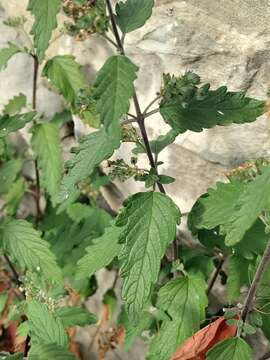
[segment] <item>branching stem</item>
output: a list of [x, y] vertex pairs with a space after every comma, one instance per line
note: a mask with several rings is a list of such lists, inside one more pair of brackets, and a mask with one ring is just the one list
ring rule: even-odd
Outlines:
[[[260, 284], [260, 282], [265, 271], [270, 262], [270, 240], [267, 245], [261, 260], [260, 264], [259, 264], [257, 269], [253, 280], [244, 303], [240, 318], [244, 324], [247, 318], [248, 314], [251, 310], [253, 307], [256, 294], [258, 288]], [[238, 328], [237, 335], [238, 336], [240, 337], [242, 333], [243, 326], [242, 326]]]
[[[157, 170], [155, 162], [151, 149], [150, 144], [145, 126], [145, 118], [150, 115], [150, 113], [146, 114], [146, 111], [151, 107], [153, 103], [157, 101], [158, 99], [154, 99], [155, 101], [151, 102], [143, 113], [141, 110], [136, 91], [135, 91], [133, 96], [133, 100], [136, 112], [136, 118], [145, 146], [146, 151], [149, 161], [151, 167]], [[122, 40], [119, 34], [112, 7], [110, 0], [106, 0], [106, 3], [112, 27], [112, 31], [114, 35], [117, 45], [118, 51], [121, 55], [125, 55], [125, 51], [124, 49]], [[177, 242], [175, 238], [172, 246], [173, 262], [178, 258], [177, 251]], [[165, 194], [166, 192], [162, 184], [161, 183], [157, 183], [160, 192]], [[158, 111], [154, 110], [154, 114]]]

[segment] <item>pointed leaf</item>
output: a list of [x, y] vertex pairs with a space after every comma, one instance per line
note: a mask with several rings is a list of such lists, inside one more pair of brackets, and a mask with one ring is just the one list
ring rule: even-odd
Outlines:
[[26, 103], [27, 99], [25, 95], [20, 93], [19, 95], [15, 96], [10, 100], [9, 101], [7, 105], [5, 105], [4, 109], [4, 113], [10, 116], [16, 114], [21, 111], [22, 108], [26, 106]]
[[225, 242], [227, 246], [232, 246], [241, 241], [241, 240], [249, 228], [250, 229], [257, 219], [262, 212], [270, 208], [270, 194], [269, 190], [270, 184], [270, 167], [264, 169], [263, 174], [259, 176], [253, 181], [247, 184], [244, 191], [241, 195], [236, 203], [235, 208], [229, 220], [229, 224], [225, 226], [225, 230], [226, 234]]
[[12, 56], [22, 51], [20, 49], [17, 45], [10, 43], [9, 42], [9, 46], [0, 50], [0, 71], [6, 68], [8, 62]]
[[227, 223], [229, 220], [235, 207], [236, 202], [242, 193], [244, 189], [244, 184], [239, 182], [229, 183], [224, 183], [218, 182], [216, 185], [216, 189], [209, 189], [207, 195], [200, 197], [189, 215], [189, 224], [198, 229], [212, 229], [216, 227]]
[[37, 54], [40, 61], [44, 58], [46, 49], [48, 48], [52, 33], [52, 32], [57, 26], [57, 21], [56, 17], [60, 9], [61, 0], [29, 0], [28, 7], [27, 9], [32, 12], [35, 18], [35, 22], [30, 33], [34, 35], [34, 45], [37, 50]]
[[3, 240], [5, 250], [12, 255], [21, 266], [26, 268], [33, 272], [38, 272], [39, 270], [46, 279], [56, 282], [62, 282], [62, 277], [60, 268], [58, 266], [54, 255], [49, 248], [49, 244], [40, 237], [41, 233], [34, 229], [31, 224], [24, 220], [19, 220], [13, 219], [4, 223], [1, 228], [1, 236]]
[[[164, 135], [160, 135], [157, 139], [150, 142], [150, 147], [153, 153], [158, 154], [168, 146], [174, 142], [178, 134], [175, 130], [171, 130], [166, 134]], [[146, 153], [146, 151], [144, 147], [136, 145], [138, 146], [131, 151], [135, 154]]]
[[160, 330], [151, 342], [149, 352], [149, 360], [169, 360], [179, 345], [181, 345], [186, 339], [200, 329], [200, 322], [205, 318], [205, 308], [208, 302], [205, 292], [206, 286], [205, 282], [200, 277], [188, 276], [189, 277], [178, 278], [170, 281], [160, 289], [158, 296], [158, 302], [157, 306], [168, 313], [172, 320], [167, 320], [163, 321]]
[[76, 186], [79, 181], [83, 180], [92, 174], [96, 167], [98, 165], [104, 160], [109, 158], [113, 153], [113, 152], [119, 145], [119, 143], [115, 144], [112, 138], [106, 133], [104, 129], [100, 130], [90, 134], [81, 139], [80, 142], [79, 147], [73, 150], [74, 154], [73, 158], [68, 162], [69, 171], [64, 177], [61, 185], [60, 192], [57, 198], [57, 202], [61, 203], [62, 201], [66, 200], [77, 190]]
[[70, 352], [64, 348], [55, 344], [38, 344], [31, 346], [28, 359], [31, 360], [77, 360], [77, 357], [76, 357]]
[[47, 61], [43, 70], [43, 76], [47, 77], [60, 94], [62, 94], [66, 101], [72, 105], [74, 105], [80, 91], [88, 88], [88, 85], [84, 75], [81, 71], [81, 67], [75, 60], [74, 56], [68, 55], [58, 55]]
[[100, 114], [101, 120], [107, 128], [111, 126], [114, 128], [118, 126], [121, 116], [127, 113], [129, 109], [129, 101], [134, 93], [134, 87], [133, 83], [136, 78], [136, 72], [138, 71], [138, 67], [131, 62], [127, 57], [120, 55], [110, 57], [99, 71], [96, 78], [94, 96], [97, 100], [97, 112]]
[[94, 324], [98, 321], [95, 315], [90, 313], [87, 309], [80, 307], [63, 307], [56, 310], [55, 315], [60, 319], [62, 323], [65, 328], [77, 326], [82, 326]]
[[248, 344], [242, 339], [237, 337], [234, 338], [225, 340], [219, 343], [207, 353], [207, 360], [252, 360], [252, 350]]
[[29, 331], [31, 339], [31, 343], [34, 345], [39, 344], [56, 344], [66, 348], [68, 345], [68, 338], [61, 320], [56, 317], [48, 308], [44, 303], [40, 303], [34, 300], [33, 300], [28, 303], [27, 310], [27, 314], [29, 327]]
[[18, 158], [19, 159], [14, 159], [10, 160], [3, 164], [0, 168], [0, 181], [1, 185], [0, 190], [0, 195], [6, 194], [10, 191], [10, 187], [11, 185], [16, 179], [23, 166], [24, 163], [22, 159]]
[[26, 124], [27, 123], [33, 120], [36, 114], [35, 112], [29, 112], [27, 113], [14, 115], [12, 116], [6, 115], [6, 114], [1, 117], [0, 118], [0, 138], [6, 137], [9, 133], [14, 132], [18, 130], [23, 128]]
[[233, 123], [241, 124], [243, 123], [255, 121], [257, 117], [263, 114], [265, 110], [265, 102], [245, 97], [244, 93], [228, 92], [226, 87], [221, 87], [214, 91], [210, 91], [208, 86], [204, 86], [204, 91], [200, 91], [204, 94], [198, 94], [198, 89], [194, 90], [194, 96], [187, 99], [174, 96], [164, 98], [161, 102], [160, 107], [160, 111], [165, 121], [176, 131], [182, 133], [188, 130], [199, 132], [207, 128], [211, 128], [217, 125], [225, 125]]
[[131, 32], [143, 26], [150, 17], [152, 13], [152, 11], [154, 4], [154, 0], [128, 0], [125, 2], [121, 1], [116, 4], [116, 21], [122, 32], [125, 33]]
[[129, 198], [124, 204], [125, 207], [122, 212], [118, 217], [116, 225], [124, 227], [121, 237], [123, 245], [119, 256], [122, 262], [121, 267], [121, 275], [124, 279], [122, 292], [128, 314], [132, 318], [136, 320], [150, 297], [152, 285], [157, 281], [160, 268], [160, 262], [169, 244], [175, 239], [176, 233], [176, 226], [179, 222], [180, 218], [180, 211], [170, 198], [164, 194], [153, 192], [147, 192], [145, 193], [138, 193]]
[[105, 233], [100, 238], [93, 240], [93, 243], [85, 249], [87, 253], [78, 261], [77, 278], [89, 277], [93, 275], [96, 271], [110, 264], [112, 261], [118, 254], [121, 247], [118, 242], [121, 231], [121, 228], [115, 226], [111, 226], [105, 230]]
[[60, 132], [58, 128], [55, 124], [47, 122], [43, 122], [45, 123], [35, 125], [33, 129], [32, 144], [33, 150], [39, 166], [42, 172], [45, 187], [52, 199], [53, 203], [56, 195], [59, 190], [62, 172], [62, 162], [61, 149]]

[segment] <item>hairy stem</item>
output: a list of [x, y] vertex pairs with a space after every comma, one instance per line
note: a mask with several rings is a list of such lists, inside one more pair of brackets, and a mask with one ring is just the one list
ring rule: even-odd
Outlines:
[[[269, 241], [262, 257], [260, 264], [259, 264], [257, 269], [253, 280], [244, 303], [240, 318], [244, 324], [248, 315], [254, 304], [255, 296], [259, 285], [263, 275], [266, 269], [270, 262], [270, 241]], [[237, 332], [237, 336], [241, 336], [243, 326], [239, 327]]]
[[[35, 224], [37, 225], [41, 216], [40, 197], [41, 199], [40, 181], [40, 177], [37, 160], [34, 160], [35, 171], [36, 183], [36, 195], [35, 199], [36, 203], [36, 215]], [[37, 82], [38, 76], [39, 64], [38, 59], [36, 55], [33, 55], [34, 65], [33, 81], [32, 96], [32, 106], [33, 110], [36, 110], [37, 100]]]

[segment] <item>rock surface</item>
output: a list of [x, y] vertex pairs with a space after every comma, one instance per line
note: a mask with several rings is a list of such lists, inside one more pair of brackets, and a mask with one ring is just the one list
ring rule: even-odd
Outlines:
[[[242, 90], [259, 99], [265, 99], [270, 82], [270, 30], [269, 26], [270, 8], [268, 0], [190, 0], [186, 1], [176, 0], [157, 0], [153, 15], [145, 27], [127, 36], [126, 41], [127, 53], [140, 68], [139, 78], [136, 84], [140, 101], [143, 108], [152, 100], [161, 85], [162, 73], [167, 72], [179, 74], [191, 69], [199, 74], [204, 82], [210, 82], [214, 88], [221, 85], [227, 85], [230, 90]], [[198, 196], [204, 192], [218, 180], [223, 178], [225, 171], [247, 159], [270, 156], [270, 134], [269, 121], [265, 116], [251, 124], [238, 126], [220, 127], [198, 133], [187, 132], [177, 138], [176, 142], [161, 154], [160, 160], [164, 161], [163, 172], [177, 179], [173, 185], [167, 186], [168, 192], [176, 201], [184, 213], [188, 212]], [[102, 40], [95, 37], [80, 43], [75, 42], [65, 35], [55, 40], [47, 55], [72, 53], [83, 66], [90, 81], [101, 66], [108, 55], [112, 54], [113, 49]], [[10, 62], [6, 70], [0, 73], [0, 106], [6, 103], [10, 97], [20, 92], [25, 93], [31, 101], [32, 60], [24, 55], [17, 55]], [[38, 91], [38, 108], [49, 117], [63, 107], [62, 99], [49, 89], [45, 81], [40, 79]], [[10, 15], [24, 14], [29, 20], [29, 28], [31, 20], [29, 14], [25, 11], [27, 0], [1, 0], [2, 10], [0, 14], [0, 20]], [[147, 121], [147, 129], [151, 138], [155, 138], [161, 134], [165, 134], [168, 128], [159, 116], [154, 116]], [[19, 36], [13, 30], [0, 23], [0, 48], [9, 41], [13, 41]], [[131, 181], [117, 185], [125, 196], [139, 189], [139, 184]], [[115, 156], [129, 159], [130, 145], [121, 148]], [[75, 125], [78, 134], [88, 131], [77, 118]], [[137, 355], [136, 359], [143, 359], [144, 355]]]

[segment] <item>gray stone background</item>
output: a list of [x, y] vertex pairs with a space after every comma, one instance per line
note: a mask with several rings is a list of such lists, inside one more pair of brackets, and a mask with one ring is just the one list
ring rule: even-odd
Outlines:
[[[135, 31], [126, 38], [127, 53], [140, 68], [139, 78], [136, 84], [142, 108], [146, 106], [153, 98], [161, 85], [162, 73], [167, 72], [181, 74], [188, 70], [193, 70], [200, 75], [204, 82], [210, 82], [214, 88], [221, 85], [227, 85], [230, 90], [245, 90], [249, 95], [265, 100], [270, 81], [270, 0], [157, 0], [153, 15], [144, 28]], [[254, 123], [238, 126], [219, 127], [198, 133], [187, 132], [177, 138], [176, 142], [161, 154], [160, 160], [164, 161], [163, 172], [176, 178], [174, 185], [167, 186], [168, 192], [174, 199], [184, 213], [188, 212], [196, 199], [219, 179], [223, 179], [226, 171], [248, 159], [270, 156], [270, 138], [269, 119], [262, 117]], [[94, 36], [83, 42], [77, 42], [65, 35], [58, 37], [56, 32], [52, 46], [47, 53], [47, 57], [57, 54], [74, 54], [91, 81], [109, 54], [113, 54], [113, 49], [102, 40]], [[20, 53], [11, 60], [6, 70], [0, 73], [0, 107], [16, 94], [23, 91], [31, 100], [32, 68], [32, 60]], [[0, 16], [0, 47], [5, 46], [8, 41], [27, 41], [25, 35], [3, 25], [2, 20], [11, 15], [23, 15], [28, 19], [27, 28], [31, 27], [31, 16], [25, 11], [27, 0], [0, 0], [1, 5]], [[49, 117], [55, 112], [63, 108], [63, 100], [49, 89], [45, 80], [40, 79], [38, 89], [38, 109]], [[155, 138], [161, 134], [165, 134], [168, 128], [158, 115], [148, 119], [147, 126], [150, 138]], [[140, 189], [140, 185], [132, 181], [115, 184], [124, 197]], [[123, 359], [144, 359], [143, 350], [140, 345], [133, 355], [121, 355]], [[130, 158], [130, 145], [124, 145], [114, 157]], [[90, 131], [78, 119], [74, 119], [77, 135]], [[109, 201], [116, 209], [120, 203], [119, 198], [109, 195]], [[84, 333], [80, 336], [87, 338], [90, 334]], [[109, 274], [102, 274], [105, 280]], [[26, 140], [29, 135], [22, 133]]]

